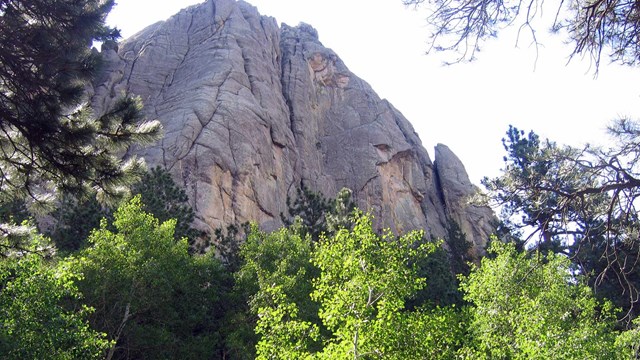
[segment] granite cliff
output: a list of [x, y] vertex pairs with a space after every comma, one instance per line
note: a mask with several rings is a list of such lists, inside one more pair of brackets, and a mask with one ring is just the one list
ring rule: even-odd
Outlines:
[[180, 12], [166, 21], [154, 24], [118, 45], [104, 44], [102, 52], [107, 64], [94, 89], [93, 104], [98, 113], [126, 91], [142, 98], [147, 116], [162, 121], [165, 136], [156, 146], [131, 150], [144, 156], [150, 165], [164, 165], [186, 190], [197, 213], [196, 226], [209, 231], [224, 224], [254, 220], [269, 230], [281, 225], [279, 214], [286, 211], [286, 199], [302, 184], [333, 198], [342, 187], [350, 188], [359, 207], [372, 212], [379, 227], [388, 227], [397, 232], [422, 229], [435, 236], [444, 236], [447, 221], [456, 220], [473, 245], [473, 251], [480, 254], [492, 229], [493, 212], [488, 208], [469, 205], [465, 199], [475, 191], [460, 160], [445, 145], [437, 145], [433, 162], [410, 123], [387, 101], [379, 98], [370, 86], [351, 72], [334, 52], [320, 44], [316, 30], [309, 25], [279, 26], [275, 19], [261, 15], [247, 2], [231, 0], [210, 0]]

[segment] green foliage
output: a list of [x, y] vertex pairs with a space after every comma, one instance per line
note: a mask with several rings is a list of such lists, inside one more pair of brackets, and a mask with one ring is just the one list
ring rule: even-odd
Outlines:
[[[352, 231], [342, 229], [331, 239], [323, 238], [318, 242], [302, 239], [296, 229], [283, 229], [273, 234], [259, 233], [256, 228], [241, 250], [246, 263], [239, 273], [245, 288], [251, 293], [251, 310], [258, 315], [255, 329], [260, 338], [257, 344], [257, 359], [303, 359], [379, 358], [392, 359], [425, 358], [433, 359], [486, 358], [533, 359], [582, 359], [621, 358], [636, 350], [637, 330], [631, 330], [619, 335], [614, 331], [615, 317], [610, 303], [597, 301], [591, 289], [583, 284], [584, 279], [572, 272], [569, 260], [564, 256], [540, 252], [531, 257], [525, 252], [517, 252], [513, 244], [507, 245], [494, 241], [491, 258], [487, 258], [466, 277], [462, 276], [462, 288], [469, 305], [440, 307], [429, 303], [423, 306], [407, 306], [425, 287], [425, 278], [420, 276], [420, 267], [439, 247], [437, 243], [425, 243], [420, 232], [398, 237], [388, 233], [381, 236], [375, 234], [367, 217], [356, 214]], [[448, 261], [433, 269], [451, 274]]]
[[[568, 251], [577, 269], [582, 273], [587, 275], [589, 285], [594, 288], [597, 298], [610, 300], [616, 307], [621, 309], [624, 328], [630, 326], [633, 319], [637, 318], [639, 311], [637, 304], [640, 287], [640, 268], [636, 262], [630, 262], [640, 257], [640, 244], [636, 241], [621, 241], [624, 236], [614, 240], [606, 239], [604, 234], [599, 235], [593, 230], [589, 237], [585, 237], [570, 246]], [[611, 251], [610, 246], [615, 246], [615, 251]], [[603, 229], [604, 225], [600, 224], [598, 228]]]
[[[188, 198], [184, 190], [179, 187], [173, 180], [167, 170], [157, 167], [144, 173], [141, 180], [132, 186], [131, 192], [135, 195], [140, 195], [142, 203], [142, 210], [153, 215], [161, 222], [171, 219], [176, 220], [174, 236], [177, 241], [185, 236], [191, 246], [202, 233], [191, 227], [194, 217], [194, 211], [188, 203]], [[57, 209], [51, 214], [56, 223], [50, 234], [59, 250], [66, 252], [79, 250], [87, 245], [86, 240], [92, 230], [99, 227], [101, 219], [105, 218], [109, 224], [113, 218], [114, 208], [105, 206], [99, 203], [95, 196], [76, 197], [70, 194], [63, 194]]]
[[[267, 288], [275, 284], [279, 285], [287, 297], [298, 303], [311, 303], [309, 296], [312, 288], [310, 282], [318, 273], [318, 269], [310, 262], [313, 246], [309, 238], [304, 238], [292, 231], [285, 228], [275, 232], [267, 233], [260, 231], [256, 225], [252, 225], [248, 238], [241, 248], [241, 255], [244, 261], [243, 266], [237, 274], [238, 282], [255, 294], [251, 301], [251, 307], [255, 310], [269, 304], [268, 296], [263, 299], [257, 290]], [[308, 309], [317, 309], [317, 306], [310, 305]], [[311, 313], [315, 311], [306, 311], [304, 313]]]
[[157, 166], [144, 174], [141, 180], [132, 186], [132, 193], [140, 195], [143, 206], [142, 210], [154, 215], [161, 223], [170, 219], [176, 220], [174, 237], [178, 239], [185, 237], [190, 245], [194, 245], [195, 240], [200, 236], [203, 236], [201, 232], [191, 227], [195, 216], [195, 213], [188, 202], [188, 197], [185, 191], [175, 183], [170, 174], [166, 169]]
[[19, 224], [26, 220], [28, 220], [32, 217], [27, 208], [25, 201], [18, 199], [12, 199], [5, 201], [0, 201], [0, 223], [10, 223]]
[[427, 280], [426, 286], [416, 292], [414, 296], [407, 300], [407, 309], [414, 310], [424, 305], [431, 306], [435, 306], [462, 305], [462, 295], [458, 288], [458, 282], [452, 270], [450, 256], [442, 246], [440, 242], [435, 242], [436, 246], [435, 250], [427, 256], [417, 260], [416, 264], [416, 268], [418, 276]]
[[249, 307], [250, 298], [255, 290], [255, 282], [253, 280], [237, 283], [238, 272], [243, 267], [243, 259], [240, 253], [240, 245], [246, 243], [251, 230], [251, 224], [247, 222], [239, 225], [231, 224], [224, 229], [220, 228], [215, 230], [214, 235], [215, 250], [219, 256], [223, 267], [229, 275], [225, 284], [225, 298], [222, 303], [224, 314], [223, 324], [224, 334], [224, 344], [220, 356], [225, 359], [255, 359], [255, 346], [258, 340], [254, 331], [256, 320]]
[[[33, 253], [21, 254], [1, 259], [0, 264], [0, 353], [4, 359], [101, 359], [105, 351], [110, 345], [104, 335], [90, 328], [87, 319], [93, 309], [86, 306], [75, 306], [74, 302], [82, 297], [75, 284], [82, 275], [63, 265], [55, 267], [50, 264], [40, 255]], [[32, 233], [33, 247], [39, 247], [47, 240]]]
[[45, 258], [49, 258], [55, 253], [55, 249], [48, 239], [35, 234], [35, 228], [29, 221], [25, 221], [19, 225], [12, 223], [0, 223], [0, 262], [3, 260], [8, 260], [29, 254], [36, 254]]
[[464, 333], [463, 314], [453, 308], [425, 307], [406, 311], [406, 300], [425, 286], [425, 279], [418, 275], [416, 263], [436, 249], [436, 244], [422, 242], [422, 232], [415, 232], [399, 237], [388, 232], [380, 236], [373, 231], [370, 218], [358, 213], [351, 218], [353, 229], [341, 228], [333, 238], [322, 237], [317, 243], [308, 238], [301, 238], [295, 229], [284, 229], [272, 234], [263, 234], [248, 241], [242, 250], [247, 265], [239, 273], [253, 279], [256, 289], [252, 302], [252, 310], [258, 314], [256, 330], [261, 337], [257, 347], [257, 359], [298, 359], [303, 358], [328, 359], [381, 357], [387, 359], [430, 358], [453, 358]]
[[305, 238], [308, 233], [314, 239], [319, 239], [321, 233], [327, 232], [326, 226], [325, 213], [331, 209], [330, 201], [325, 198], [322, 194], [313, 192], [303, 184], [302, 188], [298, 188], [296, 199], [291, 202], [291, 198], [287, 197], [287, 202], [289, 218], [281, 214], [281, 218], [285, 226], [291, 226], [298, 217], [301, 222], [301, 236]]
[[85, 297], [85, 302], [97, 310], [90, 317], [92, 326], [106, 333], [115, 344], [109, 351], [114, 359], [152, 359], [163, 358], [186, 359], [200, 359], [209, 356], [222, 346], [218, 320], [222, 317], [220, 299], [224, 275], [219, 262], [210, 255], [192, 257], [188, 253], [188, 245], [184, 239], [178, 241], [174, 239], [174, 219], [160, 224], [156, 218], [142, 210], [141, 198], [137, 196], [117, 210], [114, 216], [115, 231], [108, 230], [106, 220], [102, 221], [100, 228], [92, 233], [89, 239], [91, 246], [67, 260], [69, 266], [83, 273], [84, 277], [78, 284]]
[[231, 272], [235, 272], [239, 270], [242, 264], [242, 258], [240, 255], [240, 244], [246, 242], [247, 237], [251, 230], [250, 222], [246, 222], [239, 225], [233, 224], [228, 225], [225, 230], [218, 228], [214, 231], [214, 244], [226, 269]]
[[333, 239], [324, 239], [313, 256], [313, 263], [321, 269], [320, 277], [314, 283], [313, 299], [321, 304], [319, 315], [325, 325], [332, 331], [334, 338], [325, 345], [324, 352], [325, 357], [332, 358], [346, 357], [349, 353], [354, 358], [375, 354], [387, 358], [402, 358], [403, 348], [400, 344], [409, 334], [405, 333], [406, 327], [402, 324], [407, 320], [400, 311], [404, 308], [404, 301], [424, 286], [424, 279], [420, 279], [413, 264], [420, 254], [425, 254], [433, 251], [435, 246], [431, 244], [423, 244], [416, 248], [415, 244], [420, 242], [423, 234], [414, 232], [398, 238], [389, 232], [380, 237], [373, 231], [370, 219], [365, 216], [355, 216], [355, 225], [352, 231], [340, 230]]
[[468, 275], [470, 270], [469, 265], [470, 260], [468, 253], [470, 245], [466, 238], [466, 236], [463, 232], [458, 223], [453, 220], [449, 220], [447, 227], [447, 233], [446, 242], [450, 248], [451, 258], [451, 269], [454, 274], [459, 275]]
[[113, 0], [82, 0], [26, 1], [7, 1], [1, 4], [2, 20], [0, 27], [0, 92], [2, 93], [0, 130], [0, 164], [2, 168], [2, 200], [30, 198], [41, 204], [49, 202], [51, 191], [56, 189], [76, 193], [96, 189], [103, 200], [115, 199], [124, 193], [122, 185], [129, 184], [137, 178], [142, 168], [143, 161], [133, 158], [123, 162], [119, 156], [131, 144], [146, 144], [156, 140], [161, 129], [158, 121], [141, 123], [141, 100], [125, 97], [97, 119], [86, 104], [85, 90], [95, 76], [100, 63], [100, 54], [90, 49], [91, 42], [114, 39], [119, 36], [118, 31], [105, 26], [105, 19], [114, 4]]
[[572, 274], [569, 260], [562, 255], [536, 253], [530, 256], [523, 252], [517, 252], [513, 244], [503, 244], [494, 240], [490, 250], [496, 257], [492, 259], [484, 258], [480, 267], [473, 270], [469, 277], [463, 279], [461, 287], [466, 292], [465, 299], [471, 303], [469, 331], [473, 337], [462, 353], [473, 359], [614, 359], [618, 355], [614, 346], [615, 334], [612, 330], [615, 320], [610, 303], [597, 301], [589, 287], [582, 284], [582, 279]]
[[[423, 305], [438, 306], [463, 305], [462, 293], [459, 289], [459, 282], [456, 276], [461, 275], [465, 276], [469, 274], [468, 255], [469, 245], [463, 232], [455, 221], [450, 220], [447, 227], [447, 236], [445, 242], [448, 250], [444, 250], [443, 242], [431, 240], [436, 246], [435, 250], [427, 256], [419, 259], [416, 264], [419, 277], [427, 279], [427, 285], [418, 291], [415, 296], [407, 301], [407, 308], [412, 310]], [[427, 241], [423, 239], [421, 243]]]
[[79, 250], [87, 245], [86, 241], [91, 231], [100, 227], [100, 221], [104, 218], [109, 222], [113, 217], [113, 210], [102, 205], [96, 200], [95, 196], [91, 197], [87, 197], [81, 200], [69, 194], [64, 194], [61, 199], [57, 208], [52, 214], [55, 224], [49, 235], [59, 250], [65, 253]]
[[260, 291], [264, 298], [268, 299], [269, 305], [258, 309], [258, 319], [255, 330], [261, 337], [256, 347], [257, 359], [295, 359], [308, 358], [312, 352], [320, 347], [320, 330], [317, 324], [302, 319], [300, 315], [306, 315], [300, 313], [298, 305], [287, 298], [281, 286], [275, 285], [267, 287]]
[[530, 234], [527, 239], [522, 240], [521, 247], [534, 246], [540, 251], [569, 254], [577, 271], [589, 277], [589, 284], [595, 288], [598, 296], [610, 298], [622, 309], [627, 323], [636, 316], [637, 311], [634, 307], [640, 293], [640, 272], [636, 265], [640, 250], [637, 234], [640, 229], [640, 219], [636, 210], [636, 200], [640, 194], [640, 175], [637, 164], [640, 157], [640, 130], [636, 122], [621, 120], [611, 125], [610, 132], [615, 140], [609, 148], [595, 148], [587, 146], [581, 149], [565, 146], [561, 147], [550, 141], [542, 141], [532, 132], [527, 134], [511, 126], [503, 142], [506, 150], [505, 167], [501, 176], [483, 181], [494, 203], [502, 207], [502, 219], [513, 228], [527, 230]]
[[562, 220], [556, 212], [560, 200], [557, 192], [542, 191], [545, 187], [552, 189], [574, 189], [595, 185], [586, 183], [594, 179], [582, 179], [568, 165], [554, 160], [571, 156], [574, 151], [570, 148], [560, 149], [555, 143], [549, 142], [542, 143], [537, 135], [531, 131], [526, 137], [524, 132], [510, 126], [503, 144], [508, 156], [504, 156], [505, 166], [503, 176], [493, 179], [483, 178], [483, 184], [490, 192], [495, 202], [502, 205], [502, 216], [505, 222], [512, 224], [519, 228], [531, 226], [540, 233], [540, 240], [538, 246], [548, 249], [558, 248], [560, 241], [557, 236], [566, 234]]
[[[301, 317], [298, 322], [306, 324], [321, 324], [318, 315], [318, 304], [310, 300], [310, 295], [313, 289], [310, 281], [318, 275], [318, 269], [310, 261], [313, 249], [313, 245], [309, 236], [302, 238], [299, 232], [284, 228], [272, 233], [261, 232], [254, 224], [246, 241], [242, 246], [240, 254], [243, 260], [243, 265], [236, 275], [238, 286], [245, 290], [251, 298], [249, 303], [251, 312], [259, 316], [257, 330], [263, 336], [268, 333], [280, 338], [287, 338], [279, 332], [289, 329], [278, 325], [279, 329], [275, 331], [265, 324], [267, 318], [273, 325], [287, 316]], [[276, 342], [268, 343], [261, 341], [258, 349], [277, 348]], [[321, 345], [311, 337], [311, 342], [306, 344], [306, 349], [316, 349]], [[276, 309], [275, 313], [271, 313], [270, 309]]]
[[351, 190], [344, 188], [340, 190], [335, 199], [330, 200], [325, 198], [322, 194], [311, 191], [310, 189], [303, 185], [302, 189], [297, 189], [297, 197], [291, 204], [291, 199], [287, 197], [288, 212], [290, 217], [288, 218], [281, 214], [281, 218], [286, 227], [294, 225], [304, 238], [308, 233], [315, 242], [324, 234], [329, 237], [342, 228], [348, 228], [352, 225], [350, 222], [351, 213], [355, 209], [355, 205], [351, 200]]
[[325, 216], [327, 226], [326, 237], [331, 237], [338, 231], [341, 229], [350, 229], [353, 225], [352, 218], [353, 212], [356, 208], [355, 205], [351, 199], [352, 191], [347, 188], [342, 188], [338, 193], [335, 200], [331, 200], [331, 208]]
[[619, 358], [624, 359], [638, 359], [640, 356], [640, 319], [636, 318], [633, 322], [633, 327], [626, 331], [620, 333], [616, 339], [615, 344], [620, 351]]
[[225, 315], [221, 327], [224, 338], [224, 345], [220, 352], [220, 358], [226, 359], [245, 360], [252, 360], [256, 358], [255, 351], [256, 345], [259, 340], [255, 332], [256, 316], [249, 310], [248, 303], [249, 295], [245, 293], [242, 289], [234, 288], [232, 292], [227, 293], [223, 305], [225, 305]]
[[17, 252], [30, 252], [44, 250], [48, 253], [49, 249], [48, 244], [43, 244], [42, 249], [34, 249], [34, 242], [39, 242], [34, 239], [33, 234], [32, 217], [27, 208], [25, 201], [20, 199], [3, 199], [0, 195], [0, 257], [5, 256], [9, 256]]

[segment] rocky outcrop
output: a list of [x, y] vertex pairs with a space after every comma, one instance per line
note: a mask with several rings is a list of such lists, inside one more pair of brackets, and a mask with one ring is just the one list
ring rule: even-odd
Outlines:
[[472, 257], [476, 259], [484, 255], [489, 236], [475, 236], [475, 234], [491, 234], [495, 231], [496, 219], [493, 212], [489, 207], [476, 205], [471, 199], [478, 193], [479, 189], [471, 183], [462, 162], [446, 145], [438, 144], [435, 149], [435, 168], [439, 183], [439, 187], [445, 209], [448, 219], [456, 222], [467, 236], [467, 240], [471, 242], [470, 247]]
[[444, 236], [448, 218], [459, 221], [469, 240], [481, 247], [492, 229], [487, 225], [492, 216], [490, 210], [471, 207], [463, 200], [473, 189], [459, 160], [444, 146], [437, 147], [435, 167], [411, 125], [390, 103], [379, 98], [367, 83], [350, 72], [337, 55], [319, 42], [316, 31], [309, 25], [279, 27], [274, 18], [262, 16], [248, 3], [231, 0], [210, 0], [202, 4], [185, 9], [168, 20], [151, 26], [115, 47], [109, 46], [102, 50], [107, 63], [103, 76], [95, 87], [94, 108], [102, 112], [121, 94], [128, 92], [142, 97], [147, 115], [163, 122], [165, 136], [157, 146], [131, 150], [144, 156], [149, 163], [166, 166], [178, 182], [184, 185], [197, 213], [197, 226], [208, 231], [225, 224], [255, 219], [267, 230], [280, 226], [280, 213], [286, 211], [286, 199], [301, 183], [332, 198], [342, 186], [350, 188], [358, 205], [374, 214], [378, 226], [400, 232], [421, 228], [436, 236]]

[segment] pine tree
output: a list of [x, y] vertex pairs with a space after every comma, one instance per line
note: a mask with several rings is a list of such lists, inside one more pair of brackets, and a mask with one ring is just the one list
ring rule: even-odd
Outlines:
[[575, 267], [575, 271], [585, 275], [598, 296], [606, 296], [624, 310], [622, 314], [627, 326], [639, 314], [638, 303], [640, 296], [640, 272], [637, 266], [640, 255], [640, 242], [637, 235], [640, 230], [637, 200], [640, 195], [640, 126], [636, 121], [618, 120], [611, 125], [609, 131], [613, 141], [608, 147], [585, 146], [581, 148], [559, 145], [549, 140], [543, 141], [533, 132], [526, 133], [511, 126], [503, 142], [506, 152], [504, 169], [499, 177], [482, 180], [492, 201], [501, 206], [503, 219], [510, 227], [526, 231], [530, 235], [520, 240], [520, 248], [536, 248], [542, 253], [559, 253], [569, 257]]
[[352, 191], [347, 188], [342, 188], [337, 194], [335, 199], [327, 199], [321, 193], [317, 193], [302, 184], [302, 187], [297, 189], [297, 196], [293, 202], [287, 196], [287, 201], [288, 211], [290, 216], [287, 219], [281, 212], [281, 218], [286, 227], [293, 226], [300, 231], [302, 236], [310, 235], [312, 239], [317, 241], [320, 237], [323, 234], [329, 237], [336, 233], [340, 228], [348, 228], [352, 225], [350, 221], [355, 205], [351, 199]]
[[332, 205], [329, 211], [325, 215], [327, 231], [327, 237], [334, 235], [339, 229], [349, 229], [353, 226], [352, 219], [353, 211], [356, 209], [355, 204], [352, 200], [352, 191], [347, 188], [342, 188], [338, 193], [335, 200], [331, 200]]
[[114, 4], [114, 0], [16, 0], [0, 2], [0, 200], [27, 198], [38, 204], [46, 204], [56, 189], [79, 194], [93, 187], [104, 200], [118, 198], [126, 184], [134, 181], [142, 168], [142, 161], [133, 157], [123, 161], [120, 156], [132, 143], [145, 144], [157, 139], [160, 129], [159, 122], [141, 122], [140, 100], [125, 96], [105, 114], [96, 117], [87, 104], [86, 88], [99, 68], [101, 58], [98, 52], [90, 48], [93, 41], [115, 40], [120, 32], [105, 25], [105, 19]]
[[103, 217], [111, 222], [114, 209], [103, 206], [96, 200], [95, 196], [84, 199], [79, 199], [69, 194], [64, 194], [57, 208], [51, 215], [55, 220], [55, 226], [48, 234], [51, 238], [59, 251], [67, 252], [71, 252], [79, 250], [87, 245], [86, 241], [91, 231], [98, 228]]
[[302, 238], [309, 234], [314, 241], [319, 239], [321, 233], [326, 232], [327, 228], [326, 223], [325, 214], [331, 210], [331, 202], [320, 193], [314, 192], [304, 185], [297, 189], [297, 196], [293, 201], [287, 196], [287, 204], [290, 217], [288, 218], [281, 214], [281, 218], [285, 226], [292, 226], [298, 217], [300, 222], [300, 227]]
[[0, 201], [0, 223], [12, 223], [19, 224], [31, 217], [31, 215], [28, 211], [26, 204], [23, 200], [19, 199], [12, 199], [9, 201], [4, 202]]
[[175, 232], [174, 237], [178, 240], [185, 237], [188, 241], [192, 246], [198, 237], [203, 236], [202, 232], [191, 227], [195, 216], [195, 212], [189, 204], [185, 190], [178, 186], [172, 178], [169, 172], [163, 168], [158, 166], [143, 175], [141, 180], [132, 187], [132, 194], [140, 194], [143, 205], [143, 210], [155, 216], [159, 221], [163, 222], [172, 219], [176, 220]]
[[[183, 189], [174, 182], [167, 170], [158, 166], [144, 173], [141, 180], [132, 186], [131, 192], [135, 195], [140, 194], [143, 210], [151, 214], [163, 222], [172, 219], [176, 220], [174, 239], [179, 240], [185, 237], [193, 249], [194, 241], [203, 234], [199, 231], [191, 227], [195, 214], [188, 202], [188, 197]], [[57, 209], [51, 214], [55, 221], [55, 226], [48, 234], [55, 243], [58, 249], [64, 251], [74, 251], [83, 248], [91, 231], [99, 227], [101, 219], [106, 218], [109, 223], [112, 219], [115, 207], [104, 206], [97, 201], [95, 196], [77, 197], [70, 194], [63, 194]]]
[[242, 260], [239, 253], [241, 244], [245, 242], [250, 231], [250, 222], [245, 222], [238, 225], [236, 224], [230, 224], [225, 228], [222, 227], [215, 229], [213, 238], [215, 246], [226, 269], [231, 272], [236, 272], [242, 264]]

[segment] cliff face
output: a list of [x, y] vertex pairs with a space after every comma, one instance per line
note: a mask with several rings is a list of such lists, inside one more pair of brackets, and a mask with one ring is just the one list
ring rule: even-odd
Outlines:
[[492, 229], [488, 222], [494, 217], [490, 209], [468, 205], [465, 200], [474, 190], [459, 159], [446, 146], [438, 146], [433, 163], [411, 125], [390, 103], [379, 98], [367, 83], [350, 72], [335, 53], [321, 44], [315, 30], [309, 25], [279, 27], [274, 18], [261, 16], [254, 7], [242, 1], [210, 0], [202, 4], [185, 9], [170, 19], [153, 25], [123, 42], [118, 48], [106, 46], [103, 51], [107, 66], [95, 89], [94, 107], [99, 113], [126, 91], [141, 97], [148, 117], [160, 120], [164, 124], [165, 138], [154, 147], [132, 150], [144, 156], [151, 165], [159, 164], [169, 168], [177, 182], [184, 185], [197, 213], [196, 226], [208, 231], [225, 224], [255, 219], [267, 230], [280, 226], [279, 214], [286, 211], [286, 195], [295, 196], [295, 189], [302, 184], [333, 198], [341, 187], [351, 188], [358, 206], [373, 213], [379, 226], [402, 232], [414, 229], [425, 229], [434, 236], [443, 236], [448, 219], [456, 220], [479, 252]]

